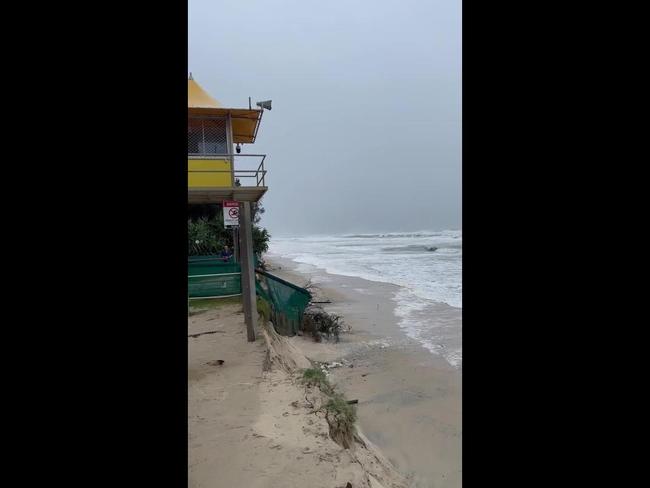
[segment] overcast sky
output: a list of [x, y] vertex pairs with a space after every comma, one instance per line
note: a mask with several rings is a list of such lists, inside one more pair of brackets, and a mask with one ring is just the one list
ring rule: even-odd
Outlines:
[[262, 223], [274, 236], [293, 235], [461, 229], [461, 0], [318, 0], [189, 0], [189, 70], [199, 84], [226, 107], [247, 107], [249, 95], [255, 101], [273, 99], [273, 109], [265, 112], [255, 145], [243, 145], [243, 153], [267, 153], [266, 165], [269, 190], [263, 200], [266, 211]]

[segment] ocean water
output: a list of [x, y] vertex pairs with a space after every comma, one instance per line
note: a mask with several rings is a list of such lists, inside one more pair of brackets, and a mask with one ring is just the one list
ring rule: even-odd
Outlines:
[[395, 313], [399, 320], [399, 324], [408, 336], [419, 342], [434, 354], [443, 355], [452, 366], [460, 367], [462, 362], [461, 333], [462, 287], [462, 231], [449, 230], [437, 232], [391, 233], [381, 234], [357, 234], [282, 238], [274, 237], [270, 242], [270, 252], [297, 262], [323, 269], [328, 273], [362, 278], [369, 280], [394, 284], [401, 287], [394, 297], [396, 304]]

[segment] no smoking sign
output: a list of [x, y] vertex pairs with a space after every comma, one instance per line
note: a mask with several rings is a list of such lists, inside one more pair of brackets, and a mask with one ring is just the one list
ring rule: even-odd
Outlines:
[[235, 201], [223, 201], [224, 223], [224, 227], [235, 227], [239, 226], [239, 202]]

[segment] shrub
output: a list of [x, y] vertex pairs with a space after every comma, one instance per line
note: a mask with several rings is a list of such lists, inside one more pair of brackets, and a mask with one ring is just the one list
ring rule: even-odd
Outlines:
[[258, 296], [256, 297], [257, 304], [257, 308], [258, 312], [263, 318], [265, 322], [269, 322], [271, 319], [271, 308], [267, 301]]
[[303, 371], [302, 381], [307, 387], [317, 386], [323, 391], [322, 385], [323, 387], [325, 384], [327, 390], [331, 389], [329, 382], [325, 374], [321, 369], [317, 368], [308, 368]]
[[[218, 254], [226, 244], [233, 249], [233, 231], [224, 227], [222, 209], [221, 205], [212, 204], [208, 205], [189, 205], [188, 210], [188, 256]], [[258, 225], [263, 209], [256, 209], [254, 215], [252, 232], [254, 253], [259, 256], [268, 251], [268, 243], [271, 237], [267, 230]]]
[[310, 306], [305, 312], [303, 316], [302, 325], [303, 330], [311, 334], [316, 342], [320, 342], [324, 335], [328, 340], [333, 336], [335, 341], [339, 343], [340, 337], [340, 333], [344, 325], [342, 317], [336, 314], [326, 312], [321, 308]]

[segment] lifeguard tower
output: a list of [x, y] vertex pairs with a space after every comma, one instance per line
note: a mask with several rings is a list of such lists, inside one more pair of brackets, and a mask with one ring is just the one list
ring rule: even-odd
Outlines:
[[264, 103], [260, 109], [246, 108], [225, 108], [199, 85], [190, 74], [188, 81], [188, 204], [208, 204], [229, 201], [239, 202], [239, 250], [241, 265], [241, 277], [244, 311], [249, 341], [255, 341], [254, 331], [257, 319], [254, 260], [252, 242], [251, 202], [258, 202], [267, 190], [265, 179], [266, 171], [264, 167], [265, 154], [240, 154], [241, 144], [251, 144], [255, 141], [264, 110]]

